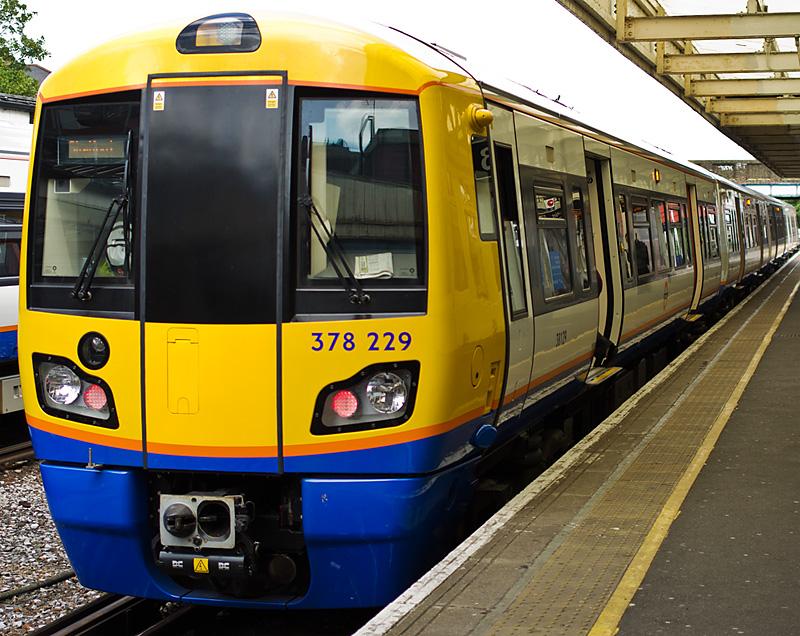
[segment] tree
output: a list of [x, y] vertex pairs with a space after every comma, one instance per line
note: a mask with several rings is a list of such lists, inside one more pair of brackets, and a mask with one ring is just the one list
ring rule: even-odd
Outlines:
[[44, 47], [44, 38], [33, 39], [24, 34], [24, 30], [27, 24], [37, 13], [27, 11], [27, 6], [19, 0], [0, 0], [0, 92], [3, 93], [35, 97], [38, 90], [38, 82], [26, 75], [26, 65], [44, 58], [48, 53]]

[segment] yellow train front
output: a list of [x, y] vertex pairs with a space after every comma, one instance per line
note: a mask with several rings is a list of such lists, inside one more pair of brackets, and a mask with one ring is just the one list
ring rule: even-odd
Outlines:
[[28, 210], [19, 343], [27, 414], [54, 520], [78, 576], [84, 586], [131, 595], [229, 605], [317, 607], [376, 606], [390, 601], [440, 555], [472, 492], [474, 463], [493, 435], [506, 351], [498, 245], [479, 238], [470, 138], [480, 129], [481, 92], [472, 79], [442, 55], [388, 29], [375, 33], [308, 19], [225, 14], [113, 41], [53, 73], [41, 88]]

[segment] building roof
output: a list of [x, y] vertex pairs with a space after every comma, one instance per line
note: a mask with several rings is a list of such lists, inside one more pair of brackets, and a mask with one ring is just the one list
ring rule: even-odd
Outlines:
[[36, 99], [29, 97], [0, 93], [0, 107], [7, 109], [31, 112], [35, 111]]

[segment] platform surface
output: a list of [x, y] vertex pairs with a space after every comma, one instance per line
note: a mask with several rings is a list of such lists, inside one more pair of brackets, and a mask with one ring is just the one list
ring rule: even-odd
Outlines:
[[800, 633], [800, 350], [800, 257], [793, 258], [778, 272], [417, 583], [360, 630], [356, 635], [497, 636], [529, 634], [553, 636], [672, 635], [710, 636], [733, 634], [796, 636]]

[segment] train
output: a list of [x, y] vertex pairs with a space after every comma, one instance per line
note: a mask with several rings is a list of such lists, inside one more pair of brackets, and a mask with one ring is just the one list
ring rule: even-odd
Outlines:
[[0, 94], [0, 415], [19, 413], [23, 410], [17, 348], [19, 281], [22, 233], [22, 221], [32, 130], [31, 120], [36, 102], [31, 98]]
[[386, 605], [434, 563], [465, 517], [486, 465], [541, 458], [553, 412], [622, 370], [644, 348], [690, 330], [760, 280], [799, 247], [795, 209], [648, 146], [605, 133], [554, 101], [391, 27], [284, 14], [226, 13], [166, 25], [105, 43], [48, 76], [39, 92], [23, 245], [19, 347], [26, 414], [51, 513], [75, 572], [83, 586], [132, 596], [242, 608], [348, 608]]

